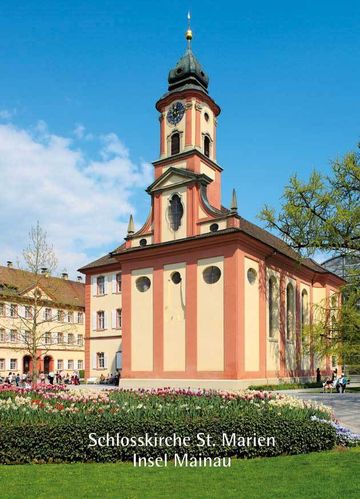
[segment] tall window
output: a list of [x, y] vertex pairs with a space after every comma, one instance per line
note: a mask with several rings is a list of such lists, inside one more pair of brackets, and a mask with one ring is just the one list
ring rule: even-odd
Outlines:
[[122, 286], [122, 273], [120, 272], [116, 274], [116, 292], [119, 293], [121, 292]]
[[180, 151], [180, 137], [179, 133], [173, 133], [171, 137], [171, 155], [174, 155], [179, 153]]
[[77, 315], [77, 322], [80, 324], [84, 323], [83, 322], [83, 312], [78, 312]]
[[80, 370], [84, 369], [83, 368], [83, 359], [82, 361], [81, 359], [77, 361], [77, 368]]
[[57, 362], [57, 368], [58, 370], [62, 370], [64, 367], [64, 363], [62, 359], [58, 359]]
[[62, 322], [64, 321], [64, 311], [62, 310], [58, 310], [57, 313], [57, 321]]
[[116, 309], [116, 328], [121, 329], [122, 325], [122, 309]]
[[307, 292], [304, 288], [301, 295], [301, 328], [302, 338], [303, 340], [305, 326], [308, 324], [308, 294]]
[[29, 345], [31, 342], [31, 332], [29, 330], [26, 330], [24, 331], [23, 340], [26, 345]]
[[268, 282], [269, 289], [268, 304], [268, 309], [269, 331], [269, 337], [274, 339], [276, 331], [276, 313], [277, 309], [276, 304], [276, 280], [273, 275]]
[[30, 306], [25, 306], [25, 319], [32, 319], [32, 307]]
[[69, 323], [73, 323], [74, 321], [74, 316], [73, 312], [68, 312], [67, 317], [67, 322]]
[[51, 310], [50, 308], [49, 308], [45, 308], [44, 315], [45, 320], [51, 320], [51, 315], [52, 317]]
[[5, 359], [1, 358], [3, 359], [0, 359], [0, 369], [1, 371], [5, 370]]
[[4, 303], [0, 303], [0, 316], [5, 316], [5, 307]]
[[105, 294], [105, 278], [104, 276], [101, 276], [97, 277], [97, 294], [99, 295], [101, 295]]
[[15, 330], [10, 330], [10, 337], [9, 335], [10, 342], [15, 343], [17, 340], [17, 331]]
[[104, 311], [98, 311], [97, 314], [97, 328], [98, 330], [102, 330], [105, 329], [105, 315]]
[[74, 369], [74, 361], [72, 360], [68, 360], [68, 367], [69, 371], [70, 369]]
[[204, 137], [204, 155], [208, 157], [210, 157], [210, 139], [206, 134]]
[[180, 196], [176, 194], [175, 194], [171, 197], [170, 201], [169, 212], [169, 217], [170, 225], [173, 231], [177, 231], [179, 228], [181, 224], [181, 220], [183, 215], [184, 210], [181, 201]]
[[286, 290], [286, 334], [287, 340], [292, 340], [294, 336], [295, 316], [294, 307], [295, 309], [295, 299], [294, 288], [292, 284], [288, 283]]
[[10, 369], [11, 371], [16, 370], [17, 370], [17, 359], [10, 359]]
[[83, 335], [79, 334], [77, 337], [77, 345], [79, 346], [83, 346]]
[[64, 342], [64, 333], [62, 332], [58, 332], [57, 335], [57, 343], [59, 344], [63, 344]]
[[104, 352], [101, 352], [97, 353], [97, 368], [99, 368], [101, 369], [105, 367], [105, 356]]
[[74, 345], [74, 334], [72, 333], [68, 333], [68, 344], [72, 345], [73, 343]]
[[5, 329], [0, 329], [0, 342], [5, 342]]
[[50, 332], [46, 332], [44, 336], [44, 343], [48, 345], [51, 344], [51, 334]]
[[10, 307], [10, 317], [17, 317], [17, 305], [15, 304], [11, 304]]

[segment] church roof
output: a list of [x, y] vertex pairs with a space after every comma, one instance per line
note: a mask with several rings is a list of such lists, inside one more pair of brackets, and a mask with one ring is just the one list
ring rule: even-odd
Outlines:
[[206, 93], [209, 82], [209, 77], [202, 68], [199, 62], [193, 53], [190, 44], [189, 45], [184, 55], [179, 60], [174, 68], [169, 71], [168, 80], [169, 85], [168, 90], [171, 91], [181, 89], [185, 89], [189, 87], [200, 89]]
[[[231, 233], [241, 232], [261, 242], [274, 249], [274, 253], [278, 253], [287, 257], [314, 272], [322, 274], [334, 274], [329, 271], [313, 260], [309, 258], [303, 258], [287, 244], [282, 240], [274, 235], [247, 220], [242, 217], [238, 217], [240, 221], [240, 228], [234, 227], [225, 229], [176, 240], [176, 244], [193, 240], [219, 236]], [[126, 249], [124, 244], [117, 248], [113, 251], [81, 268], [79, 271], [82, 272], [104, 266], [114, 264], [118, 262], [117, 256], [138, 251], [150, 250], [151, 248], [165, 246], [174, 244], [173, 240], [160, 243], [152, 244], [145, 247], [135, 247]]]

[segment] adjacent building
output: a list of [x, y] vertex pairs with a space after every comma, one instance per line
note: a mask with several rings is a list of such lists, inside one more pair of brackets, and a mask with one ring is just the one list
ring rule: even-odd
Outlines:
[[[229, 207], [223, 205], [221, 185], [223, 170], [217, 161], [217, 133], [220, 107], [208, 93], [209, 78], [191, 50], [192, 32], [187, 32], [188, 46], [184, 55], [168, 75], [168, 91], [156, 103], [160, 125], [160, 156], [154, 163], [154, 182], [146, 189], [151, 205], [149, 216], [141, 229], [135, 232], [131, 216], [125, 242], [106, 255], [79, 270], [86, 275], [86, 342], [85, 353], [86, 375], [91, 378], [121, 369], [121, 385], [126, 386], [200, 386], [234, 388], [253, 383], [311, 377], [318, 366], [311, 357], [302, 351], [301, 329], [313, 320], [313, 305], [327, 300], [337, 291], [343, 280], [310, 259], [300, 260], [299, 255], [280, 239], [245, 219], [238, 212], [235, 191]], [[322, 369], [331, 369], [328, 362]]]
[[[30, 352], [30, 346], [35, 344], [37, 348], [38, 369], [46, 373], [60, 371], [64, 371], [70, 374], [75, 370], [84, 370], [85, 302], [85, 286], [83, 282], [69, 280], [66, 272], [60, 277], [50, 277], [45, 268], [40, 276], [13, 267], [10, 261], [6, 267], [0, 265], [0, 377], [5, 377], [9, 372], [22, 373], [32, 372], [33, 362]], [[34, 330], [34, 317], [38, 326]]]

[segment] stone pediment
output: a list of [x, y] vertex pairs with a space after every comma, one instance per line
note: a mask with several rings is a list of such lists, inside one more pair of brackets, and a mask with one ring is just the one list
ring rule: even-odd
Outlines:
[[161, 190], [172, 188], [175, 186], [180, 186], [195, 182], [205, 185], [209, 184], [212, 180], [207, 175], [203, 174], [198, 174], [186, 169], [170, 167], [157, 179], [147, 188], [147, 192], [150, 193]]

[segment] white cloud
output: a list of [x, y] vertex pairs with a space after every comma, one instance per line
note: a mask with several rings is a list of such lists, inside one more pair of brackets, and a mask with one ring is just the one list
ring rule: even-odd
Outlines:
[[[2, 181], [0, 258], [3, 265], [6, 260], [15, 260], [27, 242], [28, 230], [39, 220], [40, 224], [48, 233], [48, 239], [53, 243], [59, 259], [59, 268], [66, 268], [71, 274], [77, 268], [97, 257], [121, 243], [126, 232], [128, 214], [136, 212], [132, 198], [135, 188], [142, 188], [151, 182], [152, 174], [150, 165], [146, 163], [136, 164], [131, 160], [128, 150], [117, 136], [112, 133], [97, 138], [99, 147], [96, 156], [101, 159], [89, 159], [87, 155], [71, 138], [58, 136], [49, 132], [46, 123], [40, 121], [32, 131], [17, 128], [11, 124], [0, 125], [0, 169]], [[85, 136], [85, 126], [81, 133], [81, 138]]]
[[0, 119], [5, 120], [10, 120], [16, 113], [16, 109], [11, 110], [3, 109], [5, 110], [0, 110]]

